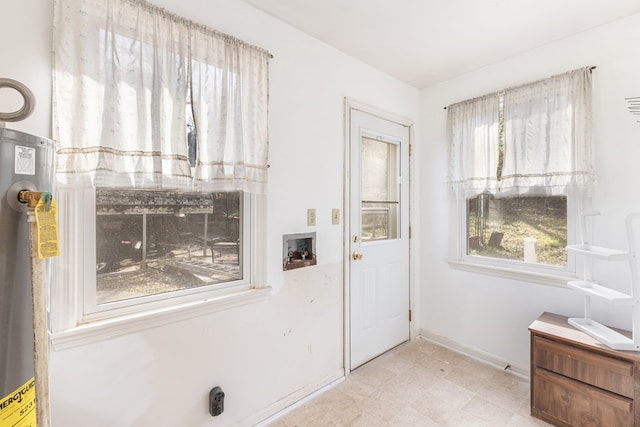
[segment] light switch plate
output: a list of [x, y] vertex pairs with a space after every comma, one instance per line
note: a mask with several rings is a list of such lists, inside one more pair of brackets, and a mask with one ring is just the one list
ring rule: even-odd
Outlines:
[[332, 224], [336, 225], [340, 224], [340, 209], [336, 208], [335, 208], [333, 209], [332, 210]]
[[307, 209], [307, 225], [310, 226], [316, 226], [316, 210], [314, 209]]

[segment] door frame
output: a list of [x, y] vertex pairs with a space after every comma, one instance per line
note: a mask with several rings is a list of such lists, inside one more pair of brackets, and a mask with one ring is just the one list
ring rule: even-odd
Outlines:
[[344, 147], [345, 151], [344, 172], [343, 252], [343, 279], [344, 287], [343, 291], [344, 329], [343, 334], [344, 338], [343, 347], [345, 377], [349, 376], [352, 370], [351, 363], [351, 341], [350, 337], [351, 327], [350, 293], [351, 287], [350, 279], [351, 275], [351, 245], [350, 238], [354, 231], [351, 228], [351, 194], [350, 185], [351, 175], [350, 171], [351, 153], [351, 113], [355, 110], [363, 112], [373, 116], [405, 126], [409, 129], [409, 171], [408, 175], [409, 195], [408, 207], [409, 211], [409, 227], [410, 231], [409, 246], [409, 309], [412, 314], [409, 324], [410, 332], [410, 340], [415, 338], [416, 332], [414, 327], [416, 319], [415, 302], [416, 298], [415, 279], [415, 236], [417, 235], [414, 203], [414, 155], [413, 151], [414, 133], [414, 124], [413, 120], [372, 106], [347, 97], [344, 98]]

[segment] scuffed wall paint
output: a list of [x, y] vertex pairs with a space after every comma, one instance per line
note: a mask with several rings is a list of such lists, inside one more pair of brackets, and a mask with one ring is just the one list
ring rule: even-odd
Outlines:
[[307, 275], [302, 268], [289, 277], [279, 292], [266, 301], [104, 341], [85, 347], [52, 353], [52, 389], [54, 425], [83, 426], [89, 418], [92, 426], [205, 425], [212, 420], [207, 411], [208, 391], [215, 386], [221, 386], [226, 395], [224, 413], [215, 419], [216, 425], [249, 425], [272, 414], [263, 412], [285, 397], [321, 380], [330, 382], [342, 375], [342, 335], [334, 332], [342, 329], [342, 304], [341, 265], [336, 263], [307, 268]]

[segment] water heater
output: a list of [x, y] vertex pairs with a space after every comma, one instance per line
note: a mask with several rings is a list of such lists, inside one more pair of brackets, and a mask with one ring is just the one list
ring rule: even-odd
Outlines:
[[26, 215], [27, 207], [14, 200], [17, 191], [25, 189], [52, 192], [54, 167], [54, 143], [48, 139], [5, 128], [0, 128], [0, 400], [14, 392], [34, 377], [34, 368], [33, 357], [34, 345], [32, 321], [31, 273], [29, 228]]

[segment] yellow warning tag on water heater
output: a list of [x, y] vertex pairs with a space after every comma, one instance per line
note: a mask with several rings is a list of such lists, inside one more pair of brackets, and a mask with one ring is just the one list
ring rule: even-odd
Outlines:
[[57, 217], [57, 208], [56, 203], [49, 193], [45, 193], [38, 202], [35, 208], [35, 213], [37, 226], [38, 250], [38, 257], [41, 259], [59, 256], [59, 247]]
[[35, 381], [33, 377], [12, 393], [0, 400], [0, 427], [36, 427], [35, 392]]

